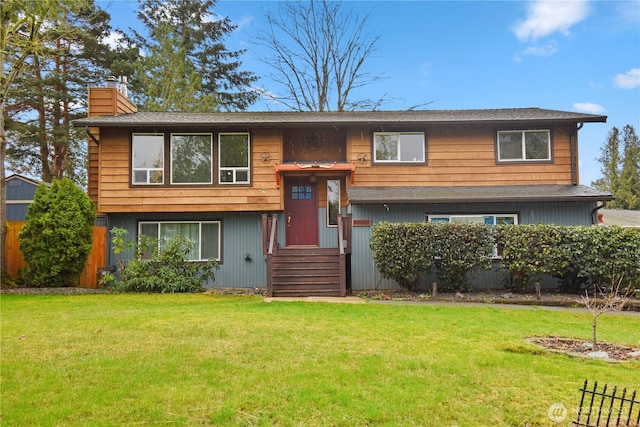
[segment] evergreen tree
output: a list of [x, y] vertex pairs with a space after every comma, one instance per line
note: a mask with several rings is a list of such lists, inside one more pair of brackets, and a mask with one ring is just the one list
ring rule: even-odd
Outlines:
[[619, 150], [620, 144], [620, 137], [618, 127], [613, 127], [608, 136], [604, 146], [601, 149], [601, 154], [599, 158], [596, 158], [601, 165], [601, 170], [603, 177], [591, 183], [591, 185], [603, 191], [608, 191], [612, 193], [615, 193], [617, 189], [619, 177], [620, 159], [620, 154]]
[[47, 286], [68, 286], [76, 284], [92, 248], [92, 240], [95, 211], [93, 204], [86, 194], [67, 178], [54, 180], [50, 187], [44, 184], [40, 185], [36, 191], [33, 203], [28, 207], [26, 222], [19, 234], [20, 249], [24, 256], [26, 264], [22, 274], [25, 282], [32, 286], [40, 287]]
[[[84, 0], [2, 0], [0, 7], [0, 67], [2, 74], [0, 81], [0, 218], [6, 218], [6, 179], [5, 164], [8, 141], [6, 129], [7, 117], [7, 109], [10, 93], [14, 86], [14, 82], [21, 77], [29, 62], [35, 60], [44, 54], [46, 50], [46, 44], [42, 34], [45, 22], [61, 17], [68, 8], [78, 7], [84, 4]], [[5, 226], [0, 226], [0, 248], [5, 248], [6, 230]], [[6, 266], [5, 250], [0, 250], [0, 270], [4, 271]]]
[[135, 32], [131, 43], [142, 48], [143, 54], [137, 64], [135, 74], [132, 80], [133, 97], [144, 111], [185, 111], [244, 110], [256, 101], [257, 93], [250, 87], [257, 79], [253, 73], [240, 70], [241, 64], [239, 60], [244, 51], [229, 51], [225, 47], [222, 40], [236, 28], [228, 18], [219, 18], [213, 10], [217, 0], [141, 0], [138, 16], [146, 28], [148, 37]]
[[625, 209], [640, 210], [640, 142], [633, 126], [627, 124], [622, 130], [622, 145], [620, 139], [620, 132], [615, 126], [610, 132], [605, 144], [601, 149], [601, 156], [597, 159], [601, 164], [602, 178], [592, 182], [592, 186], [604, 191], [610, 191], [616, 199], [607, 206], [616, 209]]
[[107, 73], [108, 63], [113, 57], [108, 46], [103, 41], [111, 29], [109, 25], [110, 15], [95, 7], [92, 0], [82, 2], [60, 3], [60, 14], [49, 16], [38, 30], [42, 46], [41, 53], [26, 60], [22, 74], [16, 78], [9, 91], [6, 111], [8, 136], [7, 159], [13, 171], [41, 177], [42, 181], [49, 182], [54, 178], [68, 177], [83, 186], [86, 181], [86, 135], [79, 129], [70, 127], [71, 120], [86, 115], [86, 88], [102, 80]]
[[640, 210], [640, 141], [633, 127], [627, 124], [623, 129], [624, 152], [620, 177], [620, 184], [616, 196], [624, 209]]

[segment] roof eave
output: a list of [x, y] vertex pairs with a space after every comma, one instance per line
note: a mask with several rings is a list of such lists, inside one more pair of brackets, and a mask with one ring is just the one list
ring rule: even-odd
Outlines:
[[349, 199], [350, 204], [422, 204], [445, 203], [500, 203], [517, 202], [521, 203], [526, 202], [530, 203], [549, 202], [606, 202], [614, 200], [613, 195], [601, 195], [597, 196], [556, 196], [516, 197], [493, 197], [471, 198], [431, 198], [427, 199], [421, 198], [420, 199], [414, 198], [382, 199]]

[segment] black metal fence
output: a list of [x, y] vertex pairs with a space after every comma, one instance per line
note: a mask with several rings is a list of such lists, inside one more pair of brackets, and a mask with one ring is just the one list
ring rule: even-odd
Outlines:
[[616, 385], [611, 392], [607, 392], [608, 386], [605, 384], [601, 391], [598, 391], [598, 384], [596, 381], [592, 387], [588, 389], [588, 382], [586, 379], [583, 386], [580, 390], [582, 393], [576, 421], [572, 422], [574, 426], [587, 427], [607, 427], [611, 426], [630, 427], [640, 427], [640, 401], [636, 400], [636, 392], [635, 390], [628, 396], [626, 387], [620, 395]]

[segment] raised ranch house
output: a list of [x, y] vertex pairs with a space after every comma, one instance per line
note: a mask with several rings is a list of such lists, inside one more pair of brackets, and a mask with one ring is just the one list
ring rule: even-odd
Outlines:
[[[89, 194], [108, 227], [126, 228], [131, 236], [146, 234], [164, 240], [181, 233], [196, 243], [190, 257], [195, 261], [215, 257], [221, 264], [212, 287], [267, 287], [269, 295], [344, 295], [351, 290], [395, 288], [396, 284], [381, 277], [368, 250], [371, 227], [378, 222], [442, 222], [596, 224], [598, 208], [613, 196], [578, 184], [578, 132], [585, 123], [607, 121], [605, 116], [532, 108], [432, 111], [192, 113], [136, 112], [136, 107], [115, 87], [89, 89], [89, 117], [73, 123], [88, 130], [90, 148]], [[489, 272], [474, 278], [477, 287], [497, 287], [500, 281]], [[108, 248], [108, 265], [131, 254], [115, 255]]]

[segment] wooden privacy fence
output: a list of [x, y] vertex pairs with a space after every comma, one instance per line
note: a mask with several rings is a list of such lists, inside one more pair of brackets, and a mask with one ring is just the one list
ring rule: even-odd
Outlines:
[[[93, 245], [85, 266], [78, 283], [80, 287], [94, 288], [98, 288], [98, 273], [100, 268], [105, 266], [106, 262], [106, 244], [107, 232], [106, 227], [93, 226]], [[7, 227], [7, 234], [5, 251], [7, 258], [7, 270], [10, 275], [15, 278], [19, 277], [20, 269], [26, 265], [22, 254], [19, 249], [18, 233], [25, 224], [25, 222], [10, 221], [6, 223]]]

